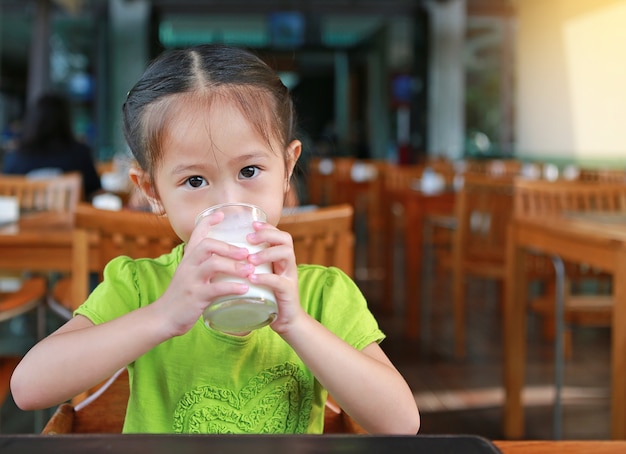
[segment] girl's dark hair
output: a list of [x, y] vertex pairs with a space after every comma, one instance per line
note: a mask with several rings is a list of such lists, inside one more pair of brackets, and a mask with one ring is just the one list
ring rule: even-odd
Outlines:
[[184, 49], [166, 51], [150, 64], [141, 78], [129, 93], [123, 107], [123, 129], [126, 140], [138, 164], [152, 175], [156, 164], [161, 157], [161, 147], [164, 130], [168, 123], [168, 117], [176, 107], [176, 100], [201, 100], [207, 102], [207, 107], [215, 96], [227, 96], [237, 104], [245, 116], [269, 144], [273, 139], [285, 147], [295, 138], [295, 114], [290, 94], [274, 70], [258, 57], [245, 49], [220, 45], [200, 45]]
[[74, 135], [72, 130], [70, 106], [68, 100], [61, 95], [51, 93], [45, 94], [38, 98], [28, 111], [25, 117], [20, 142], [20, 148], [26, 152], [31, 150], [39, 152], [47, 150], [55, 150], [49, 145], [56, 144], [64, 144], [74, 142]]

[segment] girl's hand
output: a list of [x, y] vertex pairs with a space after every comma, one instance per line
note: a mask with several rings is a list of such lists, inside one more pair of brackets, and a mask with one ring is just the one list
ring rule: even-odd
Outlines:
[[287, 233], [279, 230], [270, 224], [256, 221], [253, 225], [255, 232], [248, 235], [247, 239], [250, 244], [269, 243], [268, 247], [248, 257], [248, 262], [255, 266], [271, 262], [274, 272], [270, 274], [252, 274], [247, 277], [252, 284], [267, 286], [273, 291], [277, 301], [278, 309], [278, 317], [271, 325], [272, 329], [281, 335], [289, 331], [300, 318], [306, 315], [300, 304], [297, 267], [292, 237]]
[[246, 261], [249, 254], [247, 250], [218, 240], [207, 238], [207, 234], [212, 225], [219, 223], [223, 217], [223, 213], [216, 213], [201, 220], [193, 231], [189, 241], [186, 245], [182, 260], [175, 272], [172, 281], [164, 293], [154, 304], [171, 337], [184, 334], [192, 327], [212, 300], [230, 294], [243, 294], [247, 292], [249, 285], [233, 282], [213, 280], [223, 274], [244, 278], [254, 272], [254, 266]]

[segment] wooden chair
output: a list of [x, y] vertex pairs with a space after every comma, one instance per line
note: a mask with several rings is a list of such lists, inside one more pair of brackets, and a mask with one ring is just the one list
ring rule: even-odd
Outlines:
[[[569, 211], [578, 213], [591, 211], [598, 212], [626, 212], [626, 183], [599, 182], [598, 180], [587, 179], [582, 181], [568, 181], [560, 180], [552, 182], [537, 180], [519, 180], [515, 182], [514, 215], [519, 218], [530, 217], [543, 219], [560, 216]], [[613, 306], [612, 297], [608, 294], [576, 294], [574, 287], [577, 282], [591, 279], [603, 281], [610, 287], [611, 276], [597, 271], [580, 264], [565, 263], [565, 280], [564, 305], [566, 328], [563, 341], [566, 357], [571, 356], [571, 325], [602, 326], [610, 326]], [[556, 295], [553, 278], [543, 294], [530, 301], [530, 308], [541, 314], [544, 320], [544, 335], [549, 338], [553, 337], [555, 324], [554, 316]]]
[[119, 211], [111, 211], [98, 209], [87, 203], [82, 203], [76, 206], [72, 251], [72, 269], [70, 275], [57, 283], [48, 299], [48, 303], [52, 310], [66, 318], [70, 318], [73, 310], [85, 301], [90, 291], [90, 273], [98, 273], [100, 278], [106, 264], [115, 257], [125, 255], [133, 258], [148, 257], [156, 257], [168, 252], [181, 241], [176, 235], [166, 218], [159, 217], [151, 213], [125, 210]]
[[522, 171], [524, 164], [523, 162], [515, 159], [471, 159], [466, 161], [465, 162], [465, 172], [471, 174], [478, 174], [487, 175], [496, 178], [512, 178], [519, 175]]
[[309, 160], [305, 177], [309, 201], [309, 204], [320, 206], [326, 206], [346, 202], [352, 199], [345, 194], [338, 193], [337, 186], [343, 181], [350, 180], [350, 172], [353, 164], [356, 160], [350, 157], [336, 157], [332, 158], [320, 157], [314, 157]]
[[495, 178], [487, 175], [471, 174], [465, 174], [463, 189], [457, 194], [455, 211], [456, 225], [453, 238], [452, 257], [452, 286], [455, 342], [454, 349], [456, 358], [464, 358], [466, 351], [465, 341], [466, 305], [465, 290], [466, 278], [470, 276], [499, 281], [500, 285], [504, 280], [506, 235], [507, 227], [513, 208], [513, 179], [509, 177]]
[[83, 193], [82, 182], [82, 176], [77, 172], [71, 172], [48, 178], [34, 179], [21, 175], [0, 175], [0, 195], [18, 197], [21, 211], [67, 211], [71, 212], [82, 198]]
[[626, 184], [626, 169], [606, 168], [581, 168], [578, 179], [581, 181], [596, 182], [611, 183]]
[[343, 159], [338, 162], [336, 178], [334, 182], [334, 191], [333, 204], [348, 203], [354, 207], [354, 226], [365, 226], [364, 232], [365, 248], [364, 266], [355, 270], [355, 278], [363, 280], [380, 280], [384, 275], [384, 269], [382, 263], [382, 238], [384, 231], [384, 220], [382, 213], [384, 178], [388, 164], [383, 160], [361, 159]]
[[[111, 211], [98, 209], [87, 203], [82, 203], [76, 206], [72, 250], [72, 265], [70, 274], [58, 281], [47, 297], [47, 302], [52, 311], [66, 319], [71, 318], [74, 310], [87, 299], [91, 289], [91, 274], [96, 273], [100, 281], [105, 265], [116, 256], [125, 255], [133, 258], [156, 257], [168, 252], [180, 242], [166, 218], [159, 217], [151, 213], [130, 211]], [[77, 397], [72, 402], [76, 403], [96, 391], [97, 387]]]
[[[17, 197], [20, 212], [37, 211], [47, 211], [72, 212], [75, 208], [82, 194], [82, 176], [78, 173], [73, 172], [43, 179], [32, 179], [22, 175], [0, 175], [0, 195]], [[43, 304], [45, 300], [47, 291], [47, 277], [33, 275], [24, 269], [25, 273], [5, 272], [0, 272], [1, 278], [17, 281], [20, 286], [15, 290], [0, 292], [0, 322], [15, 318], [33, 310], [37, 310], [37, 339], [45, 337], [45, 312]], [[0, 383], [0, 403], [4, 402], [9, 389], [10, 374], [2, 374], [2, 379]], [[4, 364], [3, 369], [10, 370], [17, 364], [18, 358], [2, 358]]]
[[327, 266], [335, 266], [341, 269], [350, 277], [354, 277], [354, 246], [353, 219], [354, 209], [347, 204], [323, 207], [314, 210], [298, 211], [283, 216], [277, 227], [291, 234], [293, 239], [296, 258], [298, 263], [317, 264]]
[[414, 164], [410, 165], [389, 165], [384, 175], [381, 215], [384, 221], [383, 247], [385, 251], [384, 297], [382, 307], [384, 312], [390, 314], [393, 310], [393, 300], [395, 291], [396, 261], [397, 239], [401, 238], [405, 228], [406, 194], [419, 179], [425, 167], [423, 164]]
[[[128, 374], [126, 369], [121, 369], [104, 384], [99, 390], [78, 404], [64, 403], [58, 407], [43, 429], [42, 434], [47, 435], [56, 435], [76, 433], [121, 433], [123, 426], [129, 394]], [[366, 434], [365, 430], [336, 404], [330, 396], [325, 409], [324, 428], [324, 434], [343, 433]]]
[[329, 158], [312, 157], [307, 164], [304, 176], [304, 181], [307, 192], [307, 203], [312, 205], [323, 206], [327, 205], [331, 182], [332, 162]]
[[[354, 273], [353, 255], [354, 251], [354, 239], [352, 231], [353, 208], [347, 204], [284, 215], [278, 226], [292, 235], [298, 263], [310, 263], [338, 267], [349, 275]], [[43, 434], [84, 433], [119, 433], [122, 429], [128, 397], [128, 376], [125, 369], [119, 372], [85, 399], [76, 403], [65, 403], [58, 408], [43, 430]], [[325, 411], [325, 426], [324, 433], [365, 433], [365, 431], [336, 404], [330, 395]], [[77, 213], [77, 229], [98, 227], [94, 223], [99, 215], [89, 214], [94, 210], [79, 206]], [[87, 238], [83, 238], [82, 250], [85, 250]], [[106, 220], [101, 221], [108, 224]]]
[[319, 206], [327, 206], [347, 203], [354, 207], [354, 223], [359, 226], [366, 225], [364, 232], [367, 244], [365, 262], [365, 266], [355, 271], [360, 279], [369, 280], [382, 278], [384, 271], [382, 264], [382, 260], [384, 225], [384, 219], [381, 213], [384, 175], [387, 163], [381, 160], [363, 160], [352, 157], [335, 157], [333, 158], [315, 158], [310, 160], [306, 177], [308, 191], [310, 198], [310, 203]]
[[[35, 276], [22, 281], [19, 289], [9, 292], [0, 292], [0, 322], [4, 322], [27, 313], [33, 310], [37, 310], [37, 335], [38, 339], [44, 338], [45, 332], [45, 320], [42, 303], [44, 302], [47, 288], [47, 282], [45, 278]], [[0, 406], [3, 404], [9, 392], [10, 386], [10, 378], [13, 370], [19, 361], [19, 357], [2, 357], [0, 361]]]
[[[89, 293], [89, 276], [91, 272], [101, 273], [108, 262], [119, 255], [127, 255], [134, 258], [143, 257], [156, 257], [171, 250], [180, 240], [175, 234], [166, 218], [162, 218], [146, 212], [100, 210], [88, 204], [79, 204], [75, 211], [75, 229], [73, 237], [73, 260], [71, 276], [62, 280], [56, 285], [49, 302], [55, 311], [67, 317], [71, 316], [71, 312], [84, 302]], [[341, 205], [308, 211], [297, 211], [282, 218], [279, 226], [293, 235], [295, 252], [300, 263], [312, 263], [337, 266], [351, 276], [354, 274], [354, 237], [352, 227], [353, 208], [348, 205]]]

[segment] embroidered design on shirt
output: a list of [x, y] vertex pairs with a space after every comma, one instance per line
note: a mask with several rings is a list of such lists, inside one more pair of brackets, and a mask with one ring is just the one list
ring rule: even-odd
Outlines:
[[254, 377], [239, 391], [221, 388], [211, 385], [200, 386], [186, 393], [176, 406], [174, 413], [173, 430], [177, 433], [202, 433], [225, 434], [258, 433], [264, 434], [283, 433], [306, 433], [312, 406], [313, 380], [294, 364], [289, 362], [263, 370]]

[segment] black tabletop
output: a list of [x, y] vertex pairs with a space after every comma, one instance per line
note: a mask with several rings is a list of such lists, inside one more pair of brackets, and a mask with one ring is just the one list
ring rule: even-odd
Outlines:
[[332, 453], [350, 454], [354, 453], [377, 454], [415, 453], [444, 454], [460, 453], [467, 454], [495, 454], [501, 452], [488, 440], [472, 435], [428, 436], [319, 435], [292, 436], [288, 435], [235, 435], [229, 436], [207, 435], [149, 435], [143, 434], [129, 435], [72, 434], [74, 435], [0, 435], [0, 454], [27, 453], [64, 454], [81, 453], [98, 454], [102, 453], [183, 454], [205, 452], [216, 454], [295, 454]]

